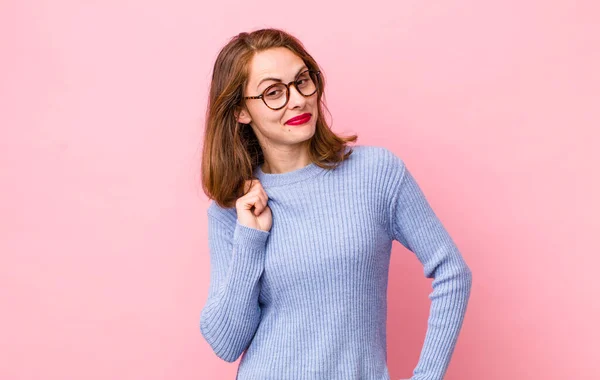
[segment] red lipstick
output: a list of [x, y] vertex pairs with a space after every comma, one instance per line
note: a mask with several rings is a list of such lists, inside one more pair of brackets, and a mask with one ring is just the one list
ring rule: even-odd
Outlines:
[[305, 113], [298, 116], [292, 118], [285, 122], [286, 125], [299, 125], [303, 124], [307, 122], [311, 119], [311, 114], [309, 113]]

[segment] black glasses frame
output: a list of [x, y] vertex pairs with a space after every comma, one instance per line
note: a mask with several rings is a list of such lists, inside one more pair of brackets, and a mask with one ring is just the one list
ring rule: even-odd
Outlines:
[[[278, 110], [284, 108], [288, 104], [290, 97], [290, 86], [293, 85], [295, 86], [297, 91], [304, 97], [309, 97], [315, 94], [319, 89], [320, 84], [318, 79], [321, 72], [309, 69], [307, 69], [298, 74], [296, 78], [292, 81], [287, 84], [279, 82], [267, 87], [262, 93], [261, 95], [255, 96], [246, 96], [242, 99], [262, 99], [264, 104], [269, 108], [273, 110]], [[265, 95], [272, 87], [277, 86], [283, 84], [286, 88], [286, 101], [281, 107], [275, 108], [270, 107], [267, 103], [265, 99]], [[310, 94], [306, 95], [299, 89], [297, 85], [298, 77], [307, 72], [311, 72], [309, 73], [314, 74], [314, 78], [316, 79], [315, 87], [315, 91]], [[310, 78], [313, 78], [312, 74]]]

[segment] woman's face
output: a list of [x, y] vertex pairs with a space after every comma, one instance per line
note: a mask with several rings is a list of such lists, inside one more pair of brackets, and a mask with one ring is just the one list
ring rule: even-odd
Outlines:
[[[317, 93], [307, 97], [300, 94], [293, 84], [289, 91], [289, 101], [284, 107], [278, 110], [273, 110], [266, 106], [262, 99], [246, 99], [245, 107], [239, 113], [238, 122], [251, 125], [262, 146], [276, 146], [281, 147], [304, 143], [314, 135], [318, 113], [317, 100]], [[286, 84], [295, 80], [297, 75], [308, 68], [302, 59], [286, 48], [279, 47], [266, 50], [255, 54], [250, 64], [250, 74], [247, 86], [244, 90], [244, 96], [258, 96], [269, 86], [279, 81], [264, 78], [277, 78]], [[285, 124], [288, 120], [305, 113], [310, 113], [311, 117], [308, 122], [298, 125]]]

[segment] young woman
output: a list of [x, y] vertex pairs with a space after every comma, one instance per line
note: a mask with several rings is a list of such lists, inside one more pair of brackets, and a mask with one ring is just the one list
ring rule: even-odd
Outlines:
[[447, 369], [466, 313], [471, 286], [471, 272], [451, 238], [433, 211], [402, 159], [387, 148], [363, 145], [347, 146], [358, 137], [339, 137], [330, 130], [323, 115], [325, 79], [322, 70], [300, 41], [282, 30], [264, 29], [237, 35], [221, 50], [214, 65], [206, 123], [202, 162], [203, 189], [213, 201], [208, 208], [208, 235], [210, 254], [210, 282], [207, 299], [200, 316], [200, 330], [218, 357], [232, 363], [242, 355], [237, 372], [237, 380], [390, 380], [387, 364], [386, 327], [388, 274], [392, 241], [396, 240], [415, 254], [423, 265], [426, 278], [434, 278], [428, 327], [419, 361], [411, 380], [442, 380]]

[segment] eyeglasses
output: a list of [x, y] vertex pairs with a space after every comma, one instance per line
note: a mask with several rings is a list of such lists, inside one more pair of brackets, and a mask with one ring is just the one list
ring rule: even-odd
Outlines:
[[286, 106], [289, 100], [290, 87], [293, 83], [299, 93], [305, 97], [309, 97], [317, 92], [319, 85], [318, 79], [321, 72], [308, 69], [298, 74], [295, 80], [287, 84], [283, 83], [276, 83], [266, 88], [261, 95], [255, 96], [247, 96], [242, 98], [247, 99], [262, 99], [266, 106], [273, 110], [278, 110]]

